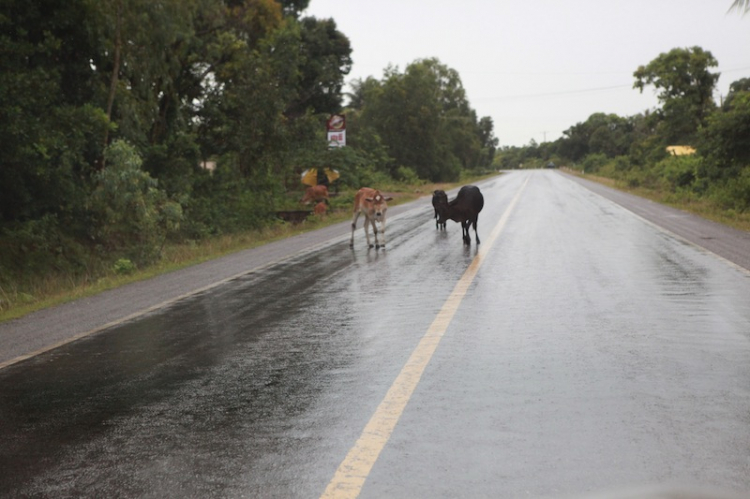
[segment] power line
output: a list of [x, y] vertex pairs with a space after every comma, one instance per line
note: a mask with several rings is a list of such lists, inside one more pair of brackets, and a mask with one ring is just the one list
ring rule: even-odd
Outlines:
[[[625, 84], [621, 85], [617, 85], [604, 87], [598, 87], [585, 89], [529, 94], [522, 94], [503, 96], [489, 97], [474, 99], [476, 101], [485, 101], [500, 100], [515, 99], [534, 98], [581, 94], [621, 89], [626, 88], [630, 89], [635, 88], [630, 84]], [[745, 67], [741, 68], [735, 68], [719, 70], [721, 74], [725, 73], [745, 71], [750, 70], [750, 67]]]
[[720, 73], [724, 73], [733, 72], [743, 71], [750, 70], [750, 67], [747, 67], [743, 68], [738, 68], [730, 69], [720, 70]]
[[494, 100], [511, 99], [532, 98], [552, 96], [568, 95], [595, 92], [606, 91], [625, 88], [634, 88], [629, 84], [627, 85], [620, 85], [605, 87], [601, 87], [586, 89], [564, 91], [533, 94], [522, 94], [511, 96], [505, 96], [482, 98], [474, 99], [478, 101]]

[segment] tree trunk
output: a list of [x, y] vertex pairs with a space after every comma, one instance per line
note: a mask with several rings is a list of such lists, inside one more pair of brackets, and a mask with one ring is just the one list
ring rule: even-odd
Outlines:
[[[122, 1], [118, 0], [116, 6], [114, 52], [114, 59], [106, 112], [107, 118], [111, 123], [113, 106], [116, 94], [119, 77], [119, 73], [121, 62], [122, 40], [121, 28], [122, 22]], [[109, 141], [109, 127], [105, 130], [104, 145], [105, 149]], [[103, 157], [101, 161], [101, 167], [105, 166]]]

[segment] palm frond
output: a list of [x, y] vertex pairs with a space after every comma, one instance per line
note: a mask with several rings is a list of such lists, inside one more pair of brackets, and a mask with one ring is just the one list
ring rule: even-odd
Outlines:
[[747, 14], [750, 10], [750, 0], [735, 0], [729, 10], [730, 11], [735, 10], [743, 14]]

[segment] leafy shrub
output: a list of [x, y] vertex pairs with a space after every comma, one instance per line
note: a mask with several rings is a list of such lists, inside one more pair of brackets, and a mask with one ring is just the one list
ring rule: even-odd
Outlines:
[[735, 178], [728, 180], [721, 185], [715, 185], [711, 191], [710, 197], [722, 207], [726, 209], [742, 213], [750, 209], [750, 166], [743, 169], [739, 175]]
[[213, 174], [201, 176], [196, 183], [193, 194], [185, 205], [185, 222], [181, 224], [181, 235], [189, 239], [199, 239], [210, 236], [264, 227], [274, 222], [277, 201], [283, 210], [286, 202], [281, 187], [281, 182], [262, 172], [248, 179], [239, 169], [236, 155], [229, 154], [219, 158]]
[[397, 180], [398, 180], [408, 185], [420, 185], [425, 182], [419, 178], [414, 170], [414, 169], [402, 166], [397, 168]]
[[654, 170], [656, 174], [665, 180], [666, 187], [673, 191], [690, 186], [695, 182], [697, 174], [698, 168], [701, 162], [701, 158], [697, 156], [671, 156], [655, 164]]
[[47, 215], [39, 219], [20, 222], [2, 230], [0, 258], [0, 275], [7, 283], [11, 280], [9, 275], [12, 269], [16, 271], [24, 271], [28, 273], [36, 273], [55, 268], [58, 264], [60, 229], [57, 217], [53, 215]]
[[137, 267], [131, 260], [124, 258], [119, 258], [114, 264], [113, 269], [116, 274], [121, 275], [125, 275], [130, 274], [135, 271]]
[[121, 139], [112, 143], [105, 151], [106, 166], [95, 175], [96, 186], [89, 200], [89, 210], [94, 222], [91, 235], [105, 254], [114, 257], [125, 257], [141, 263], [147, 263], [157, 258], [168, 233], [177, 229], [182, 218], [182, 209], [180, 205], [167, 199], [166, 193], [158, 188], [158, 182], [141, 169], [142, 162], [134, 147]]
[[599, 171], [609, 160], [606, 155], [602, 154], [590, 154], [583, 159], [582, 166], [585, 173], [595, 173]]

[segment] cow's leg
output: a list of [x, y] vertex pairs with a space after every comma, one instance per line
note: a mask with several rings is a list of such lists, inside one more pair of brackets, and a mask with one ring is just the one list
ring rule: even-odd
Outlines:
[[384, 212], [382, 216], [381, 227], [381, 231], [382, 247], [385, 248], [386, 244], [386, 231], [385, 233], [386, 227], [386, 219], [385, 214]]
[[373, 233], [374, 234], [375, 246], [376, 249], [380, 248], [379, 239], [379, 233], [383, 231], [378, 230], [377, 222], [374, 218], [371, 223], [372, 223]]
[[470, 221], [466, 220], [461, 222], [462, 228], [462, 235], [464, 243], [465, 244], [470, 245], [471, 241], [471, 239], [469, 233], [470, 225]]
[[478, 217], [476, 217], [473, 222], [473, 227], [475, 231], [475, 236], [476, 244], [479, 245], [480, 243], [480, 241], [478, 237], [477, 229]]
[[375, 249], [376, 249], [380, 248], [380, 244], [378, 241], [378, 224], [373, 217], [372, 219], [371, 217], [370, 222], [372, 225], [372, 232], [375, 237]]
[[365, 232], [367, 244], [369, 248], [372, 248], [373, 246], [370, 241], [369, 230], [369, 225], [372, 223], [370, 218], [365, 212], [365, 217], [364, 224], [363, 228]]
[[360, 214], [360, 210], [356, 210], [354, 213], [352, 224], [351, 238], [350, 241], [350, 247], [354, 247], [354, 234], [356, 227], [356, 223]]

